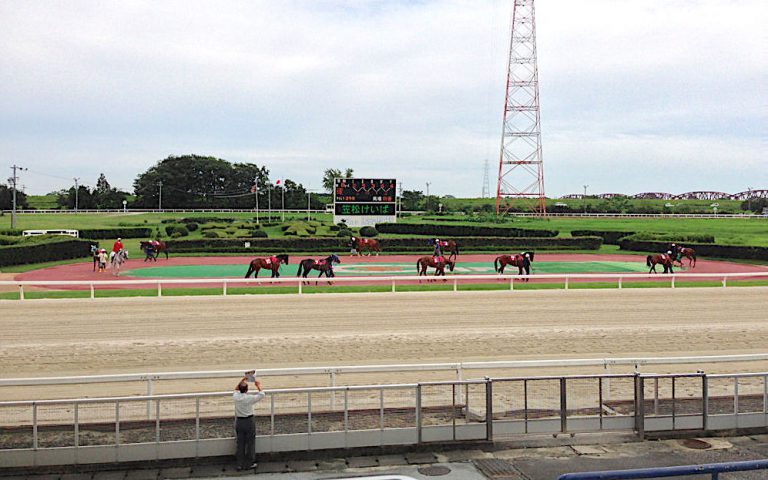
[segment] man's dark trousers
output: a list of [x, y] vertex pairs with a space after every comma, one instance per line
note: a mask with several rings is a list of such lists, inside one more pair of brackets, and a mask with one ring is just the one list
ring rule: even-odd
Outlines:
[[237, 441], [236, 454], [237, 462], [238, 466], [244, 469], [248, 468], [254, 463], [255, 457], [255, 425], [254, 416], [248, 417], [237, 417], [236, 422], [236, 437]]

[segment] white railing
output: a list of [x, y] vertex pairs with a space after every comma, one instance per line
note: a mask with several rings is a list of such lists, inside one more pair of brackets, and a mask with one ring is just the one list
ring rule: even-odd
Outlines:
[[[617, 357], [570, 359], [528, 360], [518, 360], [479, 362], [449, 362], [445, 363], [333, 366], [287, 368], [257, 369], [255, 375], [261, 377], [328, 376], [328, 387], [338, 387], [340, 375], [381, 373], [433, 372], [450, 372], [455, 375], [455, 381], [462, 381], [468, 372], [474, 372], [478, 375], [484, 375], [501, 370], [508, 370], [580, 367], [595, 367], [610, 372], [612, 367], [629, 366], [636, 372], [640, 372], [642, 366], [659, 365], [704, 365], [722, 363], [768, 362], [768, 352], [752, 354], [666, 357]], [[10, 378], [0, 378], [0, 387], [41, 386], [106, 383], [146, 382], [146, 395], [152, 395], [155, 382], [165, 381], [199, 379], [238, 378], [248, 369], [244, 367], [240, 369], [175, 372], [153, 372], [99, 375], [48, 377]]]
[[122, 286], [126, 287], [149, 286], [156, 289], [158, 298], [162, 296], [164, 286], [182, 287], [191, 285], [198, 287], [205, 285], [220, 286], [222, 295], [227, 296], [229, 286], [266, 285], [296, 285], [296, 294], [303, 294], [303, 287], [307, 285], [352, 284], [382, 284], [391, 285], [391, 292], [397, 292], [397, 283], [439, 285], [443, 284], [451, 286], [456, 292], [460, 283], [497, 283], [504, 282], [509, 284], [509, 289], [514, 290], [515, 280], [533, 280], [562, 281], [564, 289], [569, 289], [572, 281], [614, 281], [620, 290], [626, 282], [641, 280], [665, 281], [674, 289], [678, 280], [718, 280], [725, 289], [729, 279], [768, 279], [768, 271], [764, 272], [717, 273], [643, 274], [639, 273], [611, 274], [546, 274], [524, 275], [449, 275], [444, 277], [426, 276], [373, 276], [321, 278], [315, 277], [302, 278], [298, 277], [264, 278], [210, 278], [103, 280], [42, 280], [0, 281], [0, 287], [18, 287], [20, 301], [25, 299], [25, 286], [54, 287], [89, 287], [91, 300], [95, 298], [96, 287], [107, 287]]

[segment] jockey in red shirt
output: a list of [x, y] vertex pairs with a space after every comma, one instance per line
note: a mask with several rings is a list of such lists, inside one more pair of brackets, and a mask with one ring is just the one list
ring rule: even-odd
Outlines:
[[113, 253], [116, 253], [124, 248], [122, 241], [121, 243], [121, 238], [119, 238], [114, 242], [112, 250]]

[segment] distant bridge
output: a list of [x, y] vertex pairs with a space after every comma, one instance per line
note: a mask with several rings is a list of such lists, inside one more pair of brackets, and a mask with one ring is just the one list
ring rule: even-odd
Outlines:
[[[617, 198], [647, 199], [666, 200], [746, 200], [750, 198], [768, 198], [768, 189], [754, 189], [732, 194], [715, 191], [695, 191], [678, 194], [674, 194], [665, 192], [645, 192], [629, 195], [618, 193], [604, 193], [586, 196], [588, 198], [606, 199]], [[586, 195], [580, 194], [570, 194], [560, 197], [563, 199], [583, 199]]]

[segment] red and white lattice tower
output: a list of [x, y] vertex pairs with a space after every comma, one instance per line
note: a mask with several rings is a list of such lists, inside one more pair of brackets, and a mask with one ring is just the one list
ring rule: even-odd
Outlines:
[[517, 202], [526, 204], [535, 214], [546, 215], [541, 140], [539, 90], [537, 60], [534, 0], [514, 0], [506, 91], [498, 175], [496, 209], [498, 215], [504, 213]]

